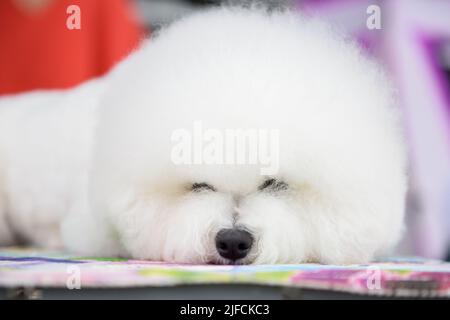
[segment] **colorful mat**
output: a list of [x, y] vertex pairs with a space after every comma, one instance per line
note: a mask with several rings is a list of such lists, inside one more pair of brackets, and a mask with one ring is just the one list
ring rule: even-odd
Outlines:
[[59, 287], [71, 289], [159, 286], [171, 286], [187, 284], [253, 284], [273, 286], [287, 286], [339, 291], [369, 295], [431, 297], [450, 297], [450, 263], [416, 258], [397, 258], [365, 265], [351, 265], [345, 266], [310, 264], [292, 265], [227, 266], [207, 265], [185, 265], [123, 259], [84, 257], [76, 256], [65, 253], [16, 248], [0, 248], [0, 287]]

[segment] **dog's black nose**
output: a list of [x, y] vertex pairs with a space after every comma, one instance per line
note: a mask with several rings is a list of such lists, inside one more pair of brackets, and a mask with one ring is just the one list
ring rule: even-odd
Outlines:
[[253, 239], [252, 235], [248, 232], [244, 230], [236, 229], [223, 229], [216, 235], [216, 246], [217, 250], [222, 257], [233, 261], [243, 258], [247, 255], [250, 250], [253, 243]]

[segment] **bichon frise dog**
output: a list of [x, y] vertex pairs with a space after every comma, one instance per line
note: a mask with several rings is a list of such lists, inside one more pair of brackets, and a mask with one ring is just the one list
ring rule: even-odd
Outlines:
[[130, 256], [134, 258], [187, 263], [290, 263], [313, 262], [341, 264], [366, 262], [394, 245], [402, 232], [406, 184], [404, 147], [393, 92], [379, 67], [361, 54], [355, 45], [343, 39], [321, 23], [287, 12], [268, 13], [255, 9], [221, 8], [190, 16], [177, 22], [146, 43], [106, 76], [67, 91], [39, 92], [0, 99], [0, 245], [22, 242], [54, 247], [64, 244], [67, 248], [84, 254]]

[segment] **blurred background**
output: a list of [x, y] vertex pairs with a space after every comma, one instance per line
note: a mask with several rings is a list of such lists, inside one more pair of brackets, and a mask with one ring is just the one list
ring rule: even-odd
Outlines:
[[[365, 52], [382, 63], [391, 75], [398, 89], [409, 151], [410, 167], [410, 189], [407, 202], [407, 231], [395, 254], [412, 255], [450, 260], [450, 0], [290, 0], [261, 1], [271, 8], [288, 6], [301, 11], [308, 16], [318, 17], [329, 22], [338, 30], [359, 42]], [[253, 1], [187, 0], [0, 0], [0, 95], [19, 93], [37, 89], [69, 88], [89, 79], [103, 75], [138, 46], [140, 42], [162, 27], [188, 14], [222, 4], [248, 4]]]

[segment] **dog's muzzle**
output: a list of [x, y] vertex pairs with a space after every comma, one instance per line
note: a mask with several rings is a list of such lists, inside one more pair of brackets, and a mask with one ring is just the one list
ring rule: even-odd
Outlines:
[[240, 229], [223, 229], [218, 232], [216, 238], [216, 248], [220, 256], [233, 262], [246, 257], [250, 250], [252, 246], [253, 242], [253, 237], [248, 231]]

